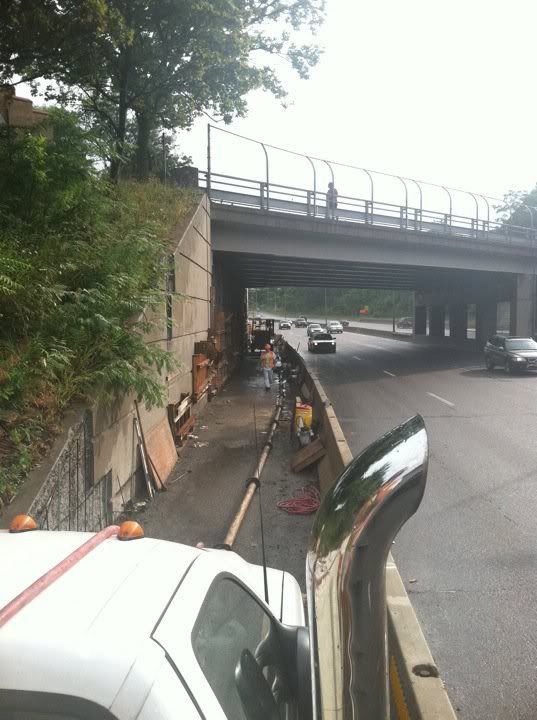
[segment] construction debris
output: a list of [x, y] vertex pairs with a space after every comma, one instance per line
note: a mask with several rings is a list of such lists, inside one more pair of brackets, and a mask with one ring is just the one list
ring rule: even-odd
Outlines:
[[300, 472], [320, 460], [326, 453], [326, 449], [320, 439], [316, 439], [308, 445], [296, 451], [291, 460], [291, 469], [295, 472]]

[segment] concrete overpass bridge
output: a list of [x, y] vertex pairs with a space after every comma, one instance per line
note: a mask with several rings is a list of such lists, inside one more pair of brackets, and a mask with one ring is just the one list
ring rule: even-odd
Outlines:
[[[478, 343], [496, 331], [497, 303], [509, 302], [511, 332], [523, 335], [534, 334], [536, 325], [535, 280], [537, 237], [534, 221], [537, 210], [527, 207], [528, 228], [491, 218], [491, 204], [486, 196], [467, 193], [475, 202], [475, 215], [465, 216], [454, 212], [453, 196], [456, 190], [441, 186], [450, 202], [442, 209], [425, 207], [422, 184], [407, 178], [397, 177], [405, 191], [401, 205], [382, 201], [375, 195], [372, 171], [363, 170], [371, 178], [370, 193], [365, 199], [339, 193], [337, 210], [333, 213], [326, 207], [326, 194], [318, 192], [315, 169], [310, 187], [289, 186], [271, 182], [267, 146], [261, 144], [267, 156], [263, 180], [213, 173], [209, 156], [208, 172], [202, 173], [202, 183], [211, 199], [211, 227], [215, 264], [238, 287], [296, 286], [413, 290], [415, 294], [415, 333], [444, 336], [445, 312], [449, 312], [450, 334], [456, 338], [466, 338], [468, 305], [475, 305]], [[415, 183], [419, 190], [417, 205], [409, 205], [409, 183]], [[335, 183], [334, 163], [326, 162]], [[315, 159], [308, 157], [313, 169]]]

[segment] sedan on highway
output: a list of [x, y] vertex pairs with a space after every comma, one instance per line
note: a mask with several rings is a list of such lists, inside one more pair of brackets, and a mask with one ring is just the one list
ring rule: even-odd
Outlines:
[[329, 352], [336, 353], [336, 340], [330, 333], [324, 332], [318, 332], [309, 337], [308, 343], [308, 350], [311, 352]]
[[310, 323], [307, 327], [307, 333], [308, 337], [310, 337], [315, 333], [319, 333], [323, 331], [323, 329], [320, 324], [316, 323]]
[[301, 317], [296, 319], [293, 323], [296, 328], [307, 327], [307, 322], [306, 318]]
[[281, 329], [287, 329], [285, 330], [291, 329], [291, 322], [289, 321], [280, 321], [279, 324], [278, 328]]
[[343, 327], [341, 323], [337, 321], [329, 321], [328, 324], [327, 328], [328, 332], [333, 334], [338, 333], [342, 333], [343, 331]]
[[488, 370], [493, 370], [495, 366], [501, 366], [508, 374], [518, 371], [523, 371], [531, 369], [537, 369], [537, 342], [530, 338], [494, 335], [487, 342], [484, 349], [485, 357], [485, 365]]

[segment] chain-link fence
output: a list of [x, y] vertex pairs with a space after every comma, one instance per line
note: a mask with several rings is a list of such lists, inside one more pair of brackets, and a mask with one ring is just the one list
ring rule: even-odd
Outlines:
[[111, 471], [98, 480], [94, 480], [93, 449], [93, 421], [91, 411], [86, 410], [81, 421], [70, 429], [68, 438], [49, 474], [46, 481], [31, 506], [30, 513], [42, 529], [59, 530], [96, 531], [104, 527], [112, 521], [111, 497], [112, 493], [112, 475]]

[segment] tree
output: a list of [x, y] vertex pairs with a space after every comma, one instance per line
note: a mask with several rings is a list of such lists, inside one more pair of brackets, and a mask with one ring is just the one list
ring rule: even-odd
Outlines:
[[324, 0], [143, 0], [86, 0], [82, 14], [77, 0], [5, 0], [0, 16], [0, 80], [9, 81], [17, 74], [24, 80], [34, 81], [43, 78], [55, 81], [48, 89], [49, 95], [65, 103], [76, 101], [106, 125], [114, 141], [114, 161], [110, 172], [116, 177], [125, 158], [125, 143], [129, 114], [136, 122], [136, 166], [138, 178], [148, 175], [151, 134], [156, 128], [187, 128], [202, 112], [212, 112], [227, 121], [247, 113], [247, 93], [255, 89], [264, 89], [281, 100], [286, 94], [276, 66], [285, 60], [303, 79], [319, 59], [320, 49], [312, 44], [298, 45], [292, 36], [306, 29], [314, 33], [324, 16]]
[[529, 192], [521, 191], [510, 191], [504, 196], [502, 205], [496, 208], [501, 220], [507, 224], [537, 229], [537, 186]]

